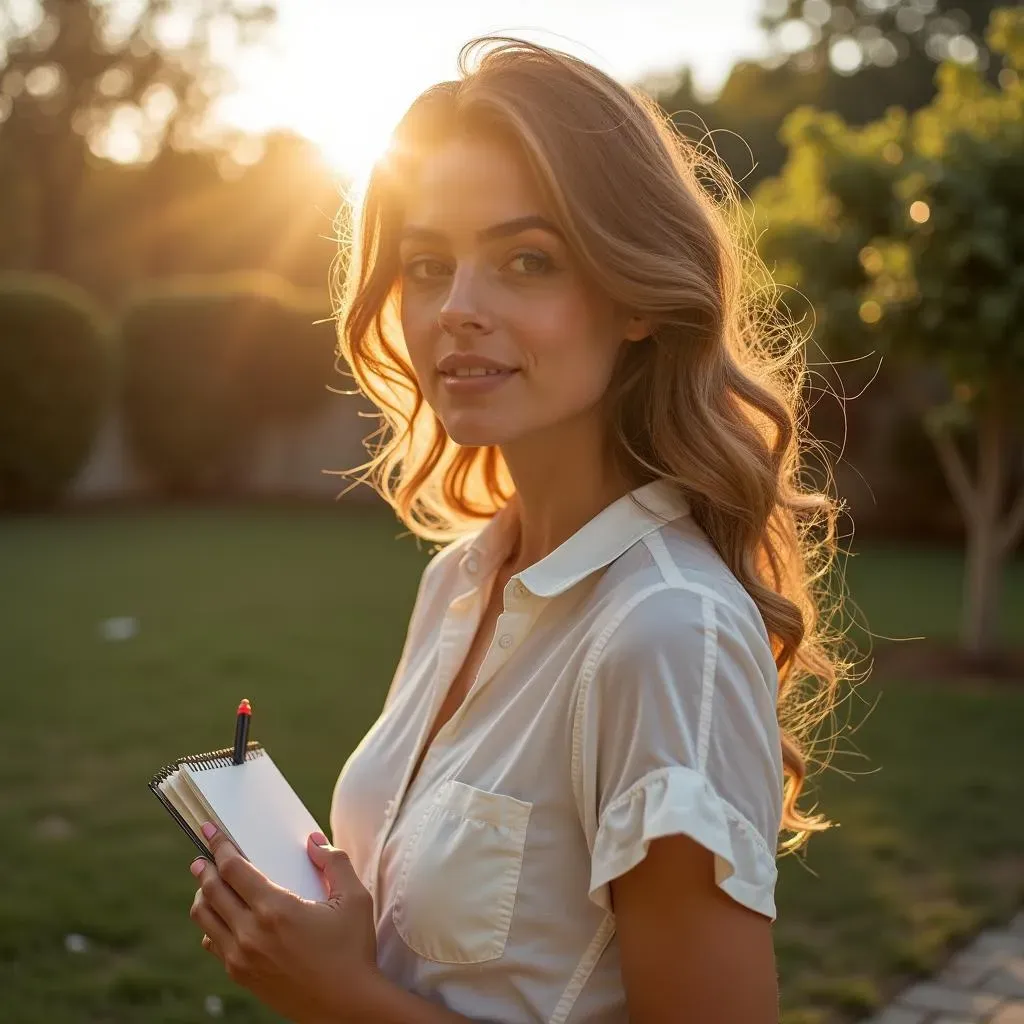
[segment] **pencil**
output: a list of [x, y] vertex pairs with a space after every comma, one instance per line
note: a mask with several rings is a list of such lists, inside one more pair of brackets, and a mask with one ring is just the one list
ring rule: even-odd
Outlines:
[[242, 699], [238, 707], [236, 715], [236, 724], [233, 754], [233, 765], [239, 765], [244, 762], [246, 750], [248, 733], [251, 714], [251, 706], [248, 699]]

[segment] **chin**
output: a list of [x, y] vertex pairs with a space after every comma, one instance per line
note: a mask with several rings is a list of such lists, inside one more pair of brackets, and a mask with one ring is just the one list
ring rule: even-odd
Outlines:
[[456, 444], [469, 447], [482, 447], [506, 444], [515, 437], [516, 432], [480, 418], [458, 416], [450, 418], [444, 425], [447, 434]]

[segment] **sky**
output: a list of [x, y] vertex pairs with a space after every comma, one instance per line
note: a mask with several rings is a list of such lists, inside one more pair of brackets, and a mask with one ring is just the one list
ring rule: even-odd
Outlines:
[[708, 94], [718, 90], [735, 60], [767, 53], [764, 37], [756, 23], [760, 0], [540, 0], [279, 0], [279, 17], [274, 51], [233, 64], [240, 89], [221, 103], [219, 114], [231, 123], [256, 132], [280, 126], [294, 129], [315, 141], [338, 169], [358, 175], [383, 147], [388, 132], [417, 93], [435, 81], [456, 78], [459, 47], [476, 35], [501, 31], [576, 54], [626, 83], [650, 72], [676, 70], [686, 63], [692, 67], [697, 87]]

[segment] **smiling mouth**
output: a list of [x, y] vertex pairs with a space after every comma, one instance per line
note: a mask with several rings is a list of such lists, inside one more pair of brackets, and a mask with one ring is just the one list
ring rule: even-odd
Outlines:
[[502, 375], [506, 376], [519, 371], [515, 369], [470, 368], [451, 371], [440, 371], [442, 376], [448, 378], [459, 379], [473, 377], [495, 376]]

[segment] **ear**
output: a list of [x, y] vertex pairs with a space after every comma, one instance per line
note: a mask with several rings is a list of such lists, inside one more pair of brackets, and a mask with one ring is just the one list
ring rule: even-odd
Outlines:
[[640, 341], [645, 339], [652, 334], [654, 328], [650, 318], [639, 315], [633, 315], [628, 320], [625, 327], [624, 340], [629, 341]]

